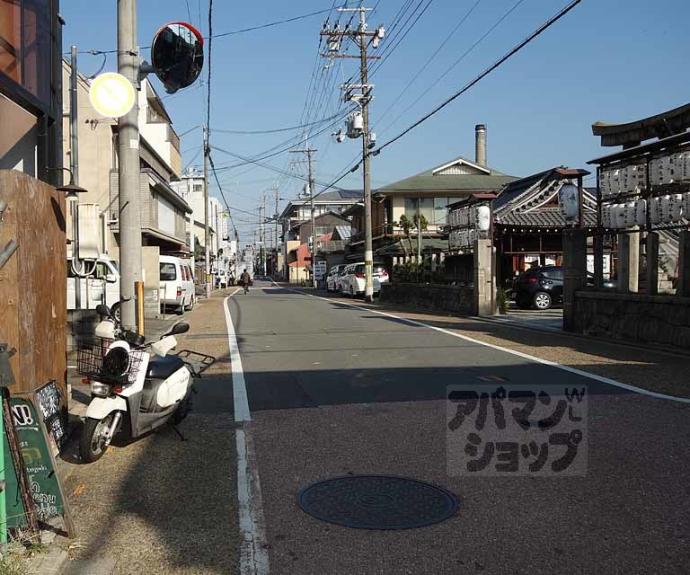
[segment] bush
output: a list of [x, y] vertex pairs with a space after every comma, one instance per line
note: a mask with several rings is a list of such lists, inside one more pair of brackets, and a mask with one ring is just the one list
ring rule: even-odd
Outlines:
[[496, 300], [499, 313], [503, 314], [507, 314], [509, 308], [508, 297], [505, 289], [499, 287], [497, 290], [497, 296]]

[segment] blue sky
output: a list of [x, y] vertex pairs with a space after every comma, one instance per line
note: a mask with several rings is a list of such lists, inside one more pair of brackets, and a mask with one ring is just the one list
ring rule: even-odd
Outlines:
[[[682, 0], [584, 0], [572, 12], [466, 94], [378, 156], [372, 161], [372, 182], [375, 187], [403, 178], [461, 155], [473, 159], [475, 123], [488, 124], [488, 164], [505, 173], [522, 176], [560, 164], [583, 168], [586, 161], [607, 152], [591, 134], [592, 121], [632, 121], [688, 102], [687, 56], [690, 43], [686, 24], [690, 17], [690, 2]], [[324, 71], [325, 60], [317, 57], [320, 29], [326, 14], [267, 29], [213, 40], [211, 145], [250, 158], [291, 139], [297, 143], [302, 133], [296, 131], [266, 135], [237, 135], [213, 130], [263, 130], [288, 127], [328, 117], [342, 108], [337, 85], [358, 71], [356, 60], [340, 60]], [[373, 63], [374, 100], [371, 106], [372, 127], [382, 144], [470, 80], [567, 3], [566, 0], [524, 0], [439, 83], [422, 96], [431, 84], [519, 0], [481, 0], [460, 28], [391, 109], [384, 115], [410, 80], [477, 0], [435, 0], [377, 71]], [[304, 183], [252, 165], [226, 169], [238, 161], [218, 151], [212, 152], [229, 204], [242, 210], [255, 211], [263, 193], [278, 185], [283, 204], [296, 196]], [[74, 42], [82, 50], [116, 48], [116, 1], [83, 2], [63, 0], [60, 11], [67, 22], [63, 35], [65, 50]], [[332, 7], [333, 0], [293, 0], [289, 2], [234, 2], [215, 0], [213, 33], [226, 32]], [[182, 138], [183, 164], [200, 165], [201, 129], [205, 103], [206, 70], [203, 81], [164, 100], [179, 134], [193, 130]], [[208, 0], [139, 0], [139, 43], [146, 47], [158, 27], [168, 21], [189, 20], [207, 35]], [[316, 180], [329, 182], [351, 164], [361, 149], [359, 139], [335, 144], [328, 129], [309, 144], [316, 149]], [[370, 24], [390, 26], [404, 0], [380, 0]], [[305, 167], [297, 155], [284, 153], [265, 161], [280, 169], [304, 175]], [[237, 211], [234, 216], [244, 240], [249, 240], [259, 218]], [[88, 75], [99, 68], [102, 57], [81, 55], [80, 69]], [[317, 95], [303, 116], [312, 73], [316, 72]], [[338, 184], [350, 188], [362, 188], [360, 170]], [[110, 55], [105, 69], [115, 70], [116, 58]], [[316, 131], [326, 128], [329, 122], [316, 126]]]

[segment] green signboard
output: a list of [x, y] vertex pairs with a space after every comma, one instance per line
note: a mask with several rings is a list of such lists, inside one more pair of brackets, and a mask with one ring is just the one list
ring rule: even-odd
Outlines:
[[[45, 432], [44, 423], [39, 417], [33, 403], [28, 399], [20, 397], [11, 397], [10, 404], [19, 443], [19, 447], [23, 457], [32, 497], [35, 504], [36, 517], [41, 522], [57, 516], [65, 516], [65, 506], [58, 478], [54, 468], [53, 455]], [[19, 490], [16, 470], [12, 467], [7, 436], [3, 428], [3, 437], [6, 466], [6, 487], [5, 492], [8, 528], [26, 527], [25, 511]]]

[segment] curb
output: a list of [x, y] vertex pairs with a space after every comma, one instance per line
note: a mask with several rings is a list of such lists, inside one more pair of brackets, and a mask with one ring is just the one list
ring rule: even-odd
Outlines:
[[51, 546], [47, 552], [39, 554], [27, 560], [26, 563], [27, 571], [32, 575], [62, 575], [69, 561], [69, 556], [67, 551], [57, 546]]

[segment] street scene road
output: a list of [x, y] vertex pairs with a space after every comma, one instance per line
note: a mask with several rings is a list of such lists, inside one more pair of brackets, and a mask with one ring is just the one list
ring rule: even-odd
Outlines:
[[[271, 567], [275, 573], [575, 573], [683, 573], [687, 565], [688, 502], [686, 480], [690, 405], [671, 400], [652, 398], [443, 333], [334, 298], [325, 299], [266, 283], [227, 300], [239, 344], [252, 419]], [[581, 477], [449, 477], [447, 473], [446, 387], [462, 383], [491, 387], [493, 380], [556, 389], [565, 386], [587, 386], [589, 396], [587, 470]], [[302, 512], [295, 501], [299, 490], [316, 481], [349, 474], [379, 474], [409, 476], [448, 488], [461, 499], [458, 514], [440, 525], [415, 530], [384, 532], [355, 530], [320, 522]]]
[[690, 575], [690, 106], [685, 75], [690, 2], [551, 0], [307, 0], [265, 3], [137, 1], [93, 2], [14, 0], [0, 3], [0, 575], [514, 575]]

